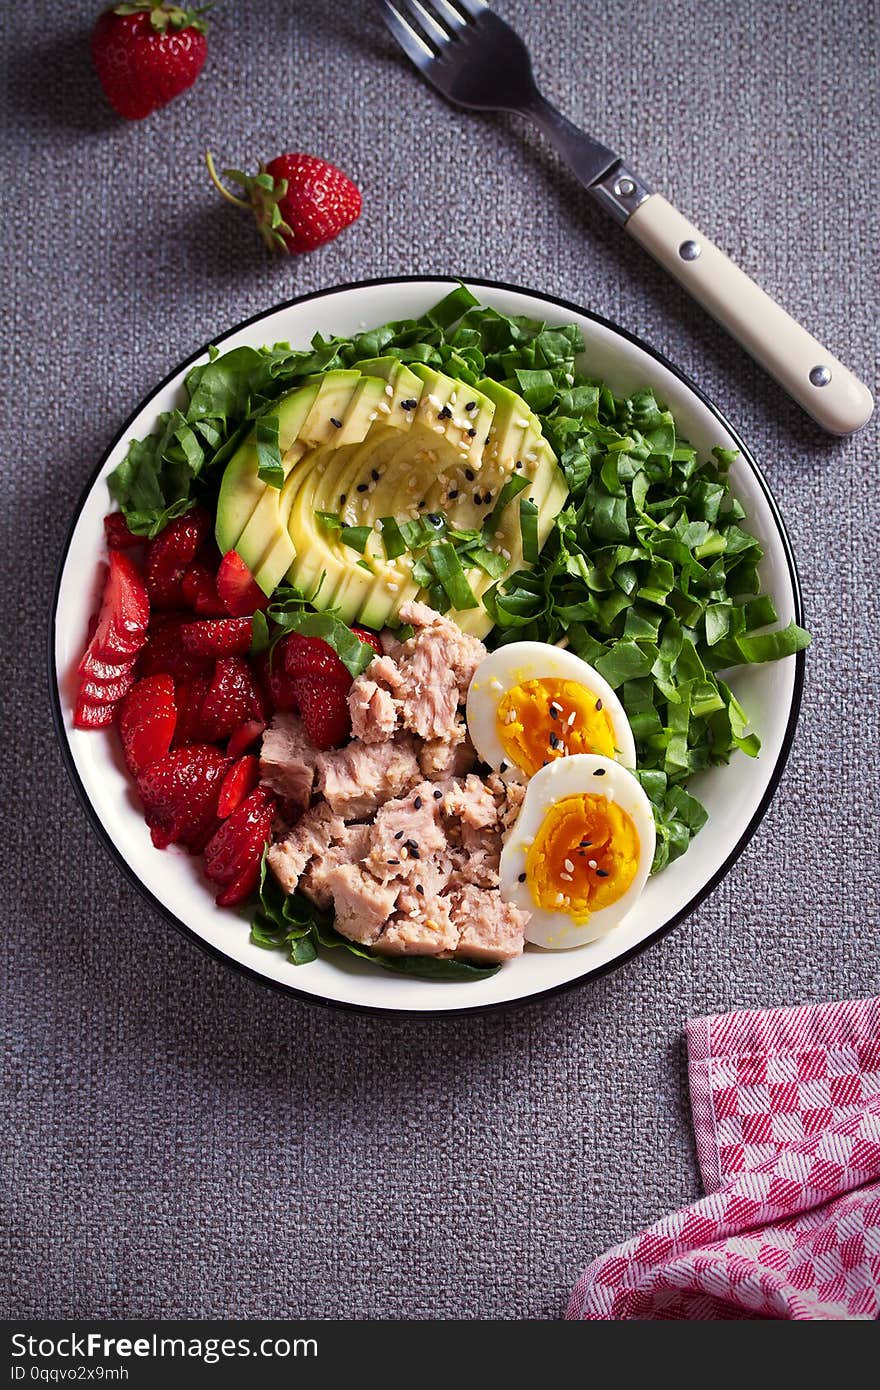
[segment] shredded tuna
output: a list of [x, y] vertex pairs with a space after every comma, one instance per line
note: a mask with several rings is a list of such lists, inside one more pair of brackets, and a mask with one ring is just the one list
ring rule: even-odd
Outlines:
[[370, 874], [354, 864], [344, 864], [332, 869], [326, 876], [326, 885], [333, 898], [336, 929], [351, 940], [364, 945], [372, 944], [383, 930], [395, 907], [398, 887], [381, 884]]
[[434, 780], [463, 776], [472, 769], [476, 761], [476, 754], [468, 737], [466, 727], [462, 719], [458, 718], [446, 736], [423, 743], [419, 753], [419, 764], [424, 775]]
[[421, 778], [413, 740], [407, 735], [397, 735], [394, 739], [381, 743], [366, 744], [358, 739], [339, 749], [317, 754], [315, 760], [317, 789], [335, 812], [350, 820], [363, 819], [371, 815], [385, 802], [397, 796]]
[[462, 709], [473, 670], [486, 653], [482, 644], [424, 605], [412, 602], [401, 609], [400, 620], [413, 626], [413, 636], [403, 643], [383, 633], [383, 652], [351, 686], [349, 701], [354, 738], [346, 746], [325, 753], [313, 748], [296, 716], [278, 714], [264, 737], [261, 765], [262, 779], [303, 812], [296, 824], [271, 846], [267, 862], [287, 893], [299, 888], [320, 907], [334, 912], [336, 929], [351, 940], [388, 955], [460, 956], [479, 962], [497, 962], [521, 953], [527, 914], [502, 901], [499, 890], [499, 863], [504, 834], [516, 819], [525, 789], [492, 773], [484, 778], [472, 772], [477, 757], [468, 737]]
[[371, 827], [364, 824], [344, 825], [342, 833], [336, 836], [325, 853], [316, 855], [301, 875], [299, 882], [299, 889], [323, 909], [327, 910], [333, 907], [333, 894], [328, 877], [335, 868], [347, 863], [360, 863], [368, 851]]
[[271, 846], [267, 856], [269, 865], [285, 892], [292, 893], [298, 887], [299, 881], [306, 868], [313, 860], [322, 858], [328, 851], [332, 843], [344, 838], [346, 827], [341, 818], [333, 813], [327, 803], [319, 803], [305, 812], [284, 838]]
[[397, 709], [393, 696], [373, 680], [361, 675], [354, 682], [348, 695], [353, 737], [368, 743], [384, 742], [393, 734], [397, 726]]
[[391, 955], [426, 955], [433, 956], [453, 953], [458, 945], [459, 931], [452, 921], [449, 900], [439, 897], [426, 907], [401, 894], [400, 905], [402, 909], [391, 918], [385, 930], [374, 942], [374, 950]]
[[299, 718], [293, 714], [278, 713], [263, 735], [260, 762], [261, 781], [291, 803], [294, 808], [304, 809], [310, 803], [315, 772], [315, 751]]
[[520, 955], [523, 949], [523, 934], [530, 915], [502, 899], [499, 893], [467, 885], [454, 898], [451, 916], [452, 923], [460, 932], [456, 954], [483, 963], [498, 962]]

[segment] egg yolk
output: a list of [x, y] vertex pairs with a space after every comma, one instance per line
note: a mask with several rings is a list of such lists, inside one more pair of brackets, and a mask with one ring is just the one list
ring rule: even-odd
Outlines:
[[611, 758], [615, 756], [615, 739], [611, 719], [600, 698], [585, 686], [574, 681], [555, 678], [541, 678], [526, 681], [507, 690], [497, 705], [496, 730], [507, 759], [531, 776], [547, 763], [572, 754], [597, 754]]
[[550, 807], [527, 853], [526, 878], [536, 906], [546, 910], [564, 913], [577, 922], [584, 922], [595, 912], [612, 904], [624, 895], [635, 878], [640, 852], [639, 836], [631, 818], [619, 805], [600, 795], [585, 793], [564, 798]]

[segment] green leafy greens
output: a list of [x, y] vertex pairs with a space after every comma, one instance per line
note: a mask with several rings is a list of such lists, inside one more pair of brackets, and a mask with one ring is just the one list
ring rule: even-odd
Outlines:
[[[761, 544], [740, 525], [744, 512], [728, 487], [734, 453], [718, 448], [706, 459], [678, 435], [672, 415], [647, 387], [621, 398], [579, 370], [584, 344], [577, 325], [555, 326], [483, 307], [463, 284], [419, 318], [395, 321], [346, 338], [316, 335], [307, 349], [239, 347], [221, 355], [215, 347], [186, 377], [187, 407], [164, 414], [155, 435], [133, 442], [109, 483], [133, 532], [150, 537], [197, 500], [212, 502], [226, 461], [251, 429], [255, 430], [261, 478], [277, 486], [280, 470], [274, 401], [308, 376], [385, 355], [429, 365], [470, 385], [489, 375], [521, 394], [540, 419], [569, 485], [570, 496], [539, 555], [536, 508], [525, 496], [518, 499], [524, 555], [533, 568], [515, 573], [490, 545], [492, 526], [469, 532], [453, 531], [443, 515], [404, 521], [382, 517], [382, 542], [388, 558], [414, 552], [414, 576], [440, 611], [475, 604], [464, 570], [477, 564], [496, 581], [482, 600], [495, 622], [492, 644], [522, 639], [564, 643], [598, 670], [620, 694], [636, 740], [640, 780], [653, 805], [658, 837], [655, 872], [682, 853], [707, 816], [686, 786], [692, 776], [709, 766], [726, 763], [736, 750], [755, 757], [760, 745], [722, 672], [732, 666], [778, 659], [806, 648], [810, 635], [793, 623], [775, 631], [764, 630], [778, 621], [771, 597], [760, 593]], [[371, 954], [338, 936], [320, 913], [297, 894], [287, 899], [265, 874], [253, 935], [258, 944], [285, 948], [296, 962], [312, 959], [317, 945], [345, 945], [357, 954]], [[354, 676], [367, 667], [373, 651], [331, 613], [316, 613], [296, 590], [277, 590], [268, 615], [276, 630], [255, 625], [254, 650], [261, 650], [289, 630], [326, 638]], [[355, 553], [364, 551], [370, 528], [346, 526], [330, 512], [319, 516]], [[488, 973], [460, 962], [436, 961], [431, 972], [479, 979]], [[523, 481], [510, 479], [488, 521], [519, 495]], [[389, 969], [425, 971], [413, 958], [392, 961], [370, 956]]]

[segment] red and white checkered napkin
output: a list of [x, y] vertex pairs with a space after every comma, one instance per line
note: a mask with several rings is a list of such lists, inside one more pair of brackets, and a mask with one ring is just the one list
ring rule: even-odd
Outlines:
[[712, 1016], [688, 1022], [689, 1073], [695, 1137], [706, 1196], [602, 1256], [588, 1267], [573, 1290], [566, 1316], [573, 1319], [706, 1319], [729, 1318], [869, 1319], [880, 1317], [880, 998]]

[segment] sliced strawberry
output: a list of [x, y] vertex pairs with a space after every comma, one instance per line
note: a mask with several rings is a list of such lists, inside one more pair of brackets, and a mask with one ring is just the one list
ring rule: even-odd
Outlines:
[[186, 623], [180, 628], [180, 636], [185, 649], [199, 656], [214, 658], [235, 655], [245, 655], [249, 650], [252, 642], [253, 625], [251, 616]]
[[276, 798], [266, 789], [258, 786], [224, 822], [205, 847], [204, 855], [205, 873], [210, 880], [227, 887], [236, 882], [255, 863], [259, 866], [265, 844], [269, 836], [277, 808]]
[[303, 677], [293, 682], [302, 720], [309, 738], [316, 748], [324, 750], [341, 745], [351, 736], [351, 722], [346, 694], [336, 682], [322, 677]]
[[77, 700], [74, 712], [74, 726], [81, 729], [90, 729], [103, 728], [112, 724], [115, 720], [118, 707], [118, 702], [101, 703], [93, 701], [81, 692]]
[[135, 683], [135, 679], [133, 667], [128, 667], [123, 674], [113, 681], [107, 682], [89, 678], [83, 679], [80, 686], [80, 695], [85, 698], [96, 703], [114, 703], [122, 699], [130, 690]]
[[227, 746], [227, 754], [232, 757], [238, 757], [247, 751], [263, 733], [266, 726], [262, 720], [249, 720], [237, 728], [230, 737]]
[[230, 614], [235, 617], [249, 616], [268, 607], [269, 600], [256, 583], [249, 568], [236, 551], [232, 550], [224, 554], [217, 572], [216, 583], [217, 592]]
[[195, 851], [202, 850], [215, 831], [217, 824], [216, 808], [220, 788], [230, 762], [217, 748], [204, 744], [177, 748], [144, 769], [137, 778], [138, 791], [144, 806], [147, 823], [150, 827], [154, 844], [162, 848], [171, 843], [179, 843]]
[[322, 638], [308, 637], [293, 633], [286, 638], [282, 657], [286, 674], [294, 681], [305, 677], [331, 681], [347, 692], [352, 682], [352, 676], [331, 647]]
[[225, 819], [234, 812], [243, 801], [258, 784], [260, 775], [259, 760], [256, 755], [250, 754], [242, 757], [232, 765], [226, 775], [218, 797], [217, 812], [220, 819]]
[[173, 741], [176, 746], [204, 741], [203, 723], [201, 716], [202, 706], [211, 682], [211, 674], [200, 674], [176, 682], [177, 724]]
[[218, 596], [214, 574], [207, 565], [199, 561], [195, 561], [185, 570], [181, 585], [181, 600], [184, 606], [191, 609], [201, 617], [226, 617], [227, 609]]
[[103, 522], [107, 547], [111, 550], [126, 550], [144, 544], [144, 538], [136, 535], [130, 531], [125, 518], [121, 512], [112, 512], [105, 516]]
[[251, 859], [239, 877], [216, 895], [216, 902], [218, 906], [225, 907], [235, 906], [249, 898], [257, 887], [259, 881], [262, 855], [260, 857]]
[[115, 550], [109, 552], [109, 562], [98, 623], [80, 668], [81, 674], [87, 656], [108, 664], [122, 664], [136, 656], [145, 641], [150, 609], [146, 586], [129, 555], [122, 551]]
[[280, 711], [298, 713], [299, 709], [292, 682], [285, 669], [284, 662], [284, 646], [290, 639], [286, 637], [280, 640], [273, 649], [261, 654], [256, 663], [271, 709]]
[[384, 655], [380, 638], [378, 634], [359, 625], [352, 625], [352, 630], [358, 637], [363, 642], [371, 646], [378, 655]]
[[212, 670], [212, 660], [198, 656], [185, 648], [181, 638], [181, 629], [189, 620], [181, 614], [158, 614], [150, 622], [147, 642], [140, 660], [139, 671], [142, 676], [158, 674], [171, 674], [177, 682]]
[[146, 767], [167, 755], [174, 735], [177, 717], [174, 683], [170, 675], [154, 675], [143, 679], [133, 686], [122, 703], [119, 718], [119, 731], [126, 763], [135, 778]]
[[97, 660], [90, 645], [78, 667], [79, 673], [84, 679], [103, 684], [110, 684], [120, 681], [133, 672], [137, 656], [129, 658], [120, 663], [109, 663]]
[[248, 664], [242, 657], [232, 656], [217, 661], [209, 689], [202, 704], [201, 717], [206, 735], [212, 742], [225, 739], [242, 724], [253, 719], [265, 719], [263, 698]]
[[149, 544], [147, 555], [147, 586], [151, 601], [156, 608], [173, 609], [182, 604], [182, 582], [187, 568], [196, 558], [211, 531], [211, 516], [204, 508], [197, 506], [170, 522]]

